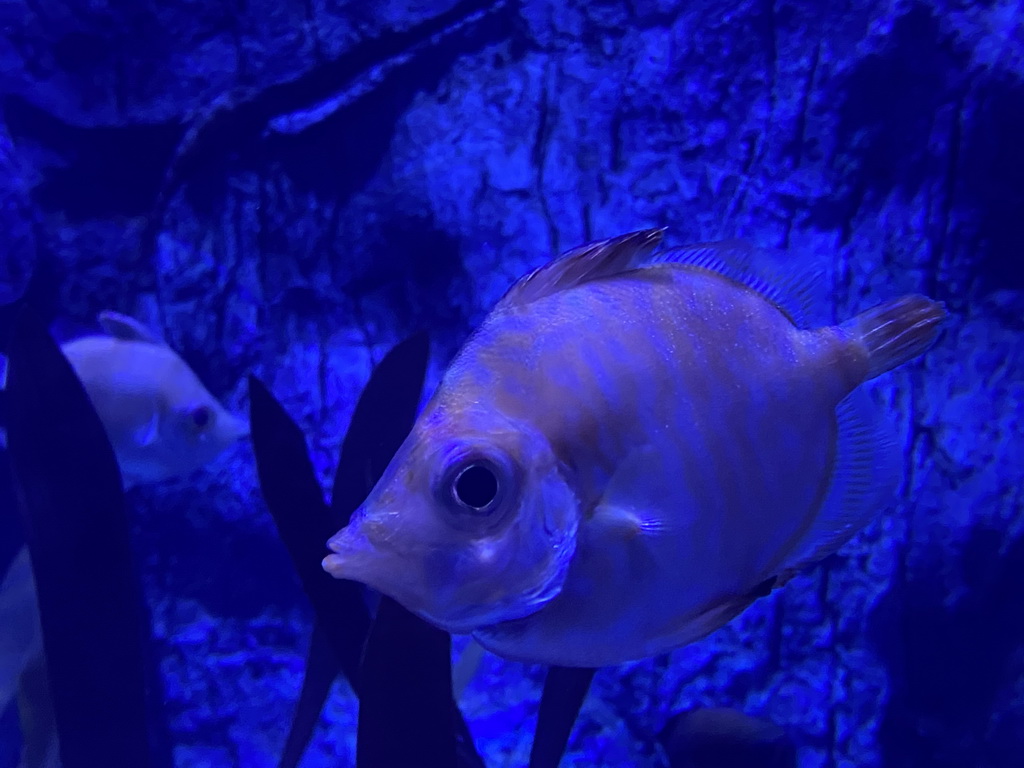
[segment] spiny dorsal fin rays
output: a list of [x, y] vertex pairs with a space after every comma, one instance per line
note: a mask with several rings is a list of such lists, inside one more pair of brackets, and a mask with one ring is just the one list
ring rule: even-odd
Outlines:
[[103, 330], [115, 338], [128, 341], [140, 341], [160, 345], [165, 344], [156, 334], [136, 319], [113, 311], [104, 311], [98, 316], [98, 320]]
[[823, 316], [821, 297], [827, 295], [822, 285], [824, 275], [821, 262], [815, 259], [812, 263], [799, 263], [786, 253], [770, 248], [757, 247], [741, 240], [728, 240], [720, 242], [704, 243], [667, 249], [656, 257], [655, 261], [685, 264], [709, 270], [735, 281], [758, 293], [785, 313], [795, 325], [803, 328], [828, 320]]
[[523, 306], [551, 294], [598, 279], [615, 275], [644, 264], [649, 255], [662, 241], [665, 229], [642, 230], [575, 248], [528, 274], [513, 285], [500, 302], [500, 306]]

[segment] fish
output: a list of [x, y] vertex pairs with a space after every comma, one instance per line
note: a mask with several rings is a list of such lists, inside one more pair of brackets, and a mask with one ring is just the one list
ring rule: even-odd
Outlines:
[[659, 736], [671, 768], [797, 768], [797, 752], [795, 744], [785, 730], [771, 722], [750, 716], [736, 709], [717, 707], [695, 709], [677, 713], [671, 717]]
[[[97, 319], [107, 335], [89, 334], [60, 345], [98, 414], [114, 450], [126, 488], [152, 483], [186, 475], [207, 464], [229, 447], [250, 435], [248, 423], [227, 411], [204, 386], [180, 356], [135, 318], [106, 310]], [[0, 587], [0, 624], [9, 628], [0, 644], [0, 714], [22, 690], [21, 708], [46, 709], [46, 686], [35, 684], [26, 689], [24, 681], [29, 670], [43, 668], [41, 631], [34, 579], [27, 547], [19, 549]], [[33, 728], [29, 751], [52, 749], [52, 735], [44, 722]], [[6, 392], [0, 389], [0, 405], [7, 406]], [[0, 365], [0, 383], [6, 369]]]
[[81, 381], [104, 426], [117, 458], [126, 486], [158, 482], [187, 474], [209, 463], [231, 445], [249, 436], [248, 423], [227, 411], [213, 396], [179, 355], [134, 318], [108, 311], [100, 314], [98, 321], [108, 335], [87, 335], [60, 346]]
[[448, 632], [472, 635], [483, 647], [506, 659], [571, 667], [602, 667], [656, 656], [695, 641], [724, 625], [759, 598], [837, 550], [893, 500], [902, 473], [891, 426], [860, 385], [920, 355], [933, 344], [947, 314], [943, 305], [917, 293], [892, 299], [836, 325], [812, 321], [822, 292], [818, 269], [793, 269], [782, 255], [736, 241], [657, 250], [665, 231], [651, 228], [578, 247], [530, 273], [512, 286], [463, 345], [382, 477], [347, 525], [331, 538], [322, 566], [332, 577], [363, 582]]

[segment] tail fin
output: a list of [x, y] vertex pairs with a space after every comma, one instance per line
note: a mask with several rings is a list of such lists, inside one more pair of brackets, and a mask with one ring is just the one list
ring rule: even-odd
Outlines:
[[842, 324], [842, 328], [860, 340], [865, 346], [869, 354], [869, 369], [866, 379], [874, 378], [906, 362], [927, 350], [935, 341], [940, 325], [947, 315], [944, 305], [919, 294], [909, 294], [868, 309]]

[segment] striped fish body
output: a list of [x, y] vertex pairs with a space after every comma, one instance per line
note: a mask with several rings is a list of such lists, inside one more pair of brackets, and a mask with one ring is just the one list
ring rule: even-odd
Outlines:
[[[737, 277], [746, 273], [708, 259], [704, 249], [678, 252], [673, 259], [638, 267], [631, 263], [564, 284], [542, 273], [527, 279], [500, 304], [460, 353], [410, 439], [415, 444], [458, 441], [460, 435], [503, 434], [510, 430], [543, 438], [550, 471], [571, 499], [572, 555], [540, 601], [529, 589], [529, 612], [493, 588], [494, 603], [507, 606], [508, 619], [493, 612], [471, 630], [484, 646], [506, 657], [572, 666], [599, 666], [649, 656], [682, 645], [716, 628], [747, 606], [766, 586], [837, 547], [878, 508], [880, 494], [892, 489], [897, 478], [891, 445], [868, 425], [864, 402], [848, 396], [877, 366], [859, 324], [803, 330], [774, 300]], [[930, 341], [940, 312], [931, 301], [919, 297], [900, 309], [895, 331], [928, 317], [914, 337], [913, 351]], [[634, 239], [653, 233], [640, 233], [594, 246], [607, 261]], [[516, 466], [529, 468], [532, 459], [514, 446], [508, 449]], [[555, 262], [564, 268], [589, 256], [585, 251]], [[519, 504], [518, 516], [537, 516], [535, 504]], [[542, 539], [551, 519], [524, 535]], [[468, 570], [468, 581], [480, 581], [485, 571]], [[896, 335], [901, 361], [910, 348]]]

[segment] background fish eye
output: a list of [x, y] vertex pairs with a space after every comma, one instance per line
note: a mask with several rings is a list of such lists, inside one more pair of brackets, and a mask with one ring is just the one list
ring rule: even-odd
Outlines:
[[212, 409], [206, 406], [198, 406], [191, 410], [189, 415], [193, 426], [199, 431], [201, 431], [210, 426], [213, 420], [213, 413]]

